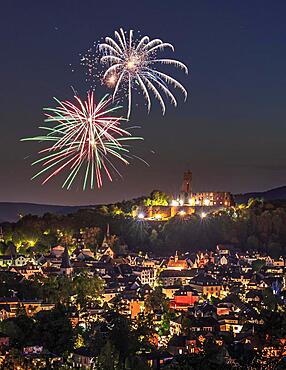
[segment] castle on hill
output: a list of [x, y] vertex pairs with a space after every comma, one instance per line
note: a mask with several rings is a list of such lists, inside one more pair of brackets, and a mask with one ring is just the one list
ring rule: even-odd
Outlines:
[[217, 210], [230, 207], [234, 205], [234, 200], [231, 192], [221, 191], [197, 192], [193, 192], [192, 185], [192, 172], [188, 170], [184, 174], [182, 183], [178, 197], [173, 199], [168, 206], [154, 206], [146, 207], [140, 214], [144, 214], [144, 218], [154, 219], [158, 220], [173, 217], [177, 214], [183, 216], [198, 213], [203, 217], [208, 213]]
[[192, 192], [192, 172], [187, 170], [184, 174], [183, 180], [179, 197], [178, 201], [180, 205], [201, 206], [209, 207], [216, 206], [229, 207], [234, 205], [233, 197], [230, 192], [221, 191], [201, 192]]

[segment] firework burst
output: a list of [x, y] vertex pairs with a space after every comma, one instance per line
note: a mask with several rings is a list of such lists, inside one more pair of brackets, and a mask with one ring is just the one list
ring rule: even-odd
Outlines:
[[147, 36], [140, 38], [135, 38], [133, 30], [126, 32], [121, 28], [119, 32], [115, 31], [115, 38], [105, 37], [105, 42], [99, 44], [100, 62], [106, 67], [103, 78], [107, 85], [113, 88], [113, 100], [121, 88], [126, 89], [128, 98], [128, 110], [127, 117], [129, 118], [131, 113], [132, 99], [132, 91], [136, 86], [142, 91], [147, 103], [148, 113], [151, 108], [151, 102], [150, 91], [159, 102], [164, 115], [166, 108], [162, 93], [169, 99], [174, 106], [177, 106], [177, 101], [173, 93], [171, 92], [170, 87], [177, 88], [183, 93], [185, 100], [187, 96], [187, 92], [183, 85], [174, 78], [167, 74], [157, 70], [158, 66], [167, 65], [171, 65], [181, 69], [187, 74], [189, 69], [181, 62], [174, 59], [163, 59], [157, 57], [158, 52], [162, 52], [168, 48], [174, 51], [174, 46], [159, 39], [151, 39]]
[[105, 173], [110, 181], [112, 181], [112, 170], [120, 174], [111, 160], [116, 159], [125, 164], [129, 164], [128, 158], [131, 158], [128, 147], [125, 142], [129, 140], [143, 139], [138, 137], [133, 137], [129, 131], [120, 127], [121, 122], [127, 120], [122, 117], [116, 115], [117, 111], [121, 107], [117, 105], [113, 105], [111, 97], [105, 96], [96, 104], [94, 100], [94, 92], [88, 92], [87, 100], [83, 101], [77, 96], [75, 96], [75, 103], [68, 101], [61, 101], [54, 98], [58, 105], [56, 108], [44, 108], [46, 117], [45, 121], [48, 125], [40, 128], [46, 131], [46, 135], [22, 139], [22, 141], [37, 141], [47, 143], [50, 145], [40, 151], [41, 158], [32, 163], [32, 165], [41, 164], [43, 168], [31, 179], [33, 179], [41, 175], [45, 175], [44, 184], [57, 175], [67, 170], [67, 175], [62, 187], [69, 189], [78, 175], [83, 174], [83, 190], [88, 187], [93, 188], [96, 184], [99, 189], [103, 183], [103, 178], [102, 174]]

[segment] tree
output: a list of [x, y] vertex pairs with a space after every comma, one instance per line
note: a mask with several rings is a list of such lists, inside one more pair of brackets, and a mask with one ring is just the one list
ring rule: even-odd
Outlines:
[[91, 276], [87, 272], [82, 272], [74, 277], [72, 281], [72, 290], [77, 304], [80, 310], [97, 301], [98, 301], [101, 292], [103, 288], [103, 280], [96, 276], [97, 275]]
[[257, 237], [254, 235], [250, 235], [247, 239], [247, 244], [248, 248], [253, 249], [258, 249], [259, 245], [259, 241]]
[[65, 275], [58, 275], [56, 276], [50, 276], [42, 279], [43, 287], [43, 291], [42, 296], [44, 300], [51, 303], [60, 304], [67, 306], [70, 304], [73, 294], [73, 290], [72, 279]]
[[121, 369], [119, 357], [119, 353], [114, 344], [109, 340], [108, 339], [106, 343], [101, 350], [96, 362], [97, 366], [98, 369], [107, 370], [112, 370]]
[[90, 228], [85, 228], [81, 230], [81, 235], [84, 246], [93, 249], [95, 249], [98, 243], [99, 233], [100, 235], [101, 229], [98, 227], [88, 227]]
[[72, 350], [73, 346], [73, 329], [70, 321], [67, 315], [67, 312], [63, 306], [57, 306], [54, 310], [50, 311], [41, 311], [35, 315], [36, 323], [36, 336], [49, 351], [56, 354], [61, 355], [67, 352]]
[[145, 300], [145, 308], [147, 312], [163, 311], [166, 310], [167, 306], [166, 296], [162, 292], [162, 288], [158, 286], [149, 294], [148, 294]]
[[159, 190], [153, 190], [148, 198], [144, 200], [144, 204], [147, 206], [167, 206], [169, 203], [171, 199], [171, 197], [167, 194], [166, 193]]
[[133, 364], [138, 352], [144, 350], [145, 347], [142, 347], [142, 341], [140, 337], [142, 333], [142, 327], [134, 327], [131, 322], [128, 318], [115, 312], [112, 312], [107, 319], [109, 331], [108, 336], [109, 345], [108, 341], [101, 353], [105, 354], [104, 359], [110, 351], [114, 354], [113, 361], [116, 361], [116, 365], [115, 369], [119, 368], [122, 369], [132, 369]]
[[7, 245], [3, 242], [0, 241], [0, 255], [4, 255], [6, 251], [7, 247]]
[[24, 314], [22, 314], [14, 318], [10, 318], [5, 320], [0, 323], [0, 328], [1, 332], [5, 333], [10, 338], [12, 346], [15, 348], [22, 349], [23, 346], [31, 345], [35, 344], [36, 337], [35, 334], [35, 320], [31, 318]]

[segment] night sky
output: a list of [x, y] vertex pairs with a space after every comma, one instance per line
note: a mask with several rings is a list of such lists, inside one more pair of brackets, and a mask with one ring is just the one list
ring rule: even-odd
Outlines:
[[[261, 191], [286, 184], [286, 158], [285, 154], [286, 128], [285, 116], [286, 112], [286, 1], [281, 1], [177, 0], [107, 1], [85, 0], [13, 1], [1, 2], [0, 28], [1, 48], [0, 118], [1, 126], [0, 163], [0, 201], [19, 201], [56, 204], [91, 204], [117, 201], [145, 194], [156, 188], [169, 192], [176, 192], [180, 185], [183, 171], [190, 168], [193, 172], [193, 190], [223, 190], [235, 192]], [[153, 38], [158, 37], [175, 45], [175, 57], [187, 64], [190, 70], [189, 76], [175, 71], [175, 76], [188, 88], [189, 96], [186, 102], [177, 94], [179, 103], [177, 109], [167, 105], [166, 115], [162, 118], [159, 106], [155, 101], [149, 116], [142, 106], [134, 110], [131, 122], [142, 127], [138, 133], [145, 138], [144, 143], [134, 144], [134, 152], [149, 162], [150, 168], [137, 160], [127, 167], [118, 166], [125, 178], [110, 183], [106, 179], [103, 189], [82, 192], [79, 185], [68, 192], [61, 189], [62, 177], [43, 186], [37, 181], [29, 181], [34, 172], [30, 164], [39, 148], [37, 143], [20, 143], [22, 137], [38, 135], [43, 119], [42, 108], [53, 104], [52, 97], [56, 96], [61, 99], [72, 98], [71, 85], [83, 95], [88, 89], [79, 55], [91, 46], [93, 42], [107, 35], [111, 36], [118, 27], [137, 29]], [[167, 71], [174, 73], [171, 66]]]

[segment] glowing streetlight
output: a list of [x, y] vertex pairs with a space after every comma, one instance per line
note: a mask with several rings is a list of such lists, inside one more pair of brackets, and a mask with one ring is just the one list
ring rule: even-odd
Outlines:
[[144, 219], [145, 217], [144, 212], [143, 214], [142, 212], [138, 214], [138, 218], [140, 219]]
[[210, 201], [207, 197], [205, 200], [204, 198], [204, 205], [209, 206], [210, 205]]
[[206, 217], [207, 215], [204, 211], [203, 213], [202, 211], [201, 216], [202, 219]]
[[180, 217], [181, 216], [185, 216], [186, 214], [186, 212], [182, 210], [182, 211], [179, 212]]
[[175, 206], [179, 206], [179, 202], [176, 200], [172, 200], [171, 205], [172, 206], [177, 207]]
[[192, 196], [192, 198], [189, 198], [188, 203], [189, 201], [189, 205], [194, 206], [195, 204], [195, 200]]

